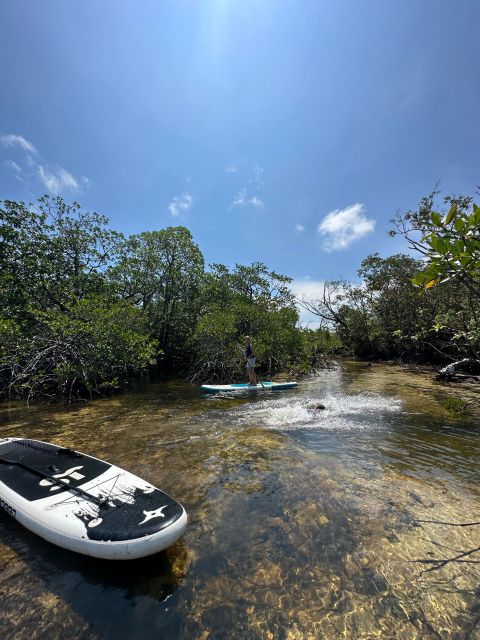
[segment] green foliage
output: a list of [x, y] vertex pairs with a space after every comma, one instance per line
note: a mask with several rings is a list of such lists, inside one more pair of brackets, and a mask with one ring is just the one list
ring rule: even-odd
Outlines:
[[76, 202], [69, 206], [59, 197], [52, 199], [44, 195], [35, 207], [12, 201], [0, 202], [0, 301], [2, 312], [0, 324], [0, 397], [25, 395], [37, 397], [66, 394], [73, 395], [113, 389], [124, 384], [129, 376], [144, 370], [152, 360], [153, 347], [140, 312], [131, 303], [119, 301], [105, 272], [116, 258], [123, 239], [119, 234], [107, 228], [107, 219], [96, 213], [84, 213]]
[[10, 395], [27, 395], [31, 397], [40, 397], [64, 395], [72, 396], [116, 389], [125, 385], [131, 375], [142, 372], [155, 355], [155, 345], [145, 334], [143, 320], [139, 311], [128, 303], [121, 301], [106, 306], [103, 298], [84, 299], [67, 305], [68, 314], [57, 309], [43, 310], [31, 309], [28, 326], [21, 326], [5, 320], [0, 322], [0, 337], [2, 344], [0, 355], [0, 370], [5, 384], [4, 393]]
[[364, 280], [364, 287], [359, 294], [365, 297], [364, 307], [367, 317], [364, 322], [369, 338], [370, 357], [392, 358], [418, 358], [422, 353], [422, 348], [414, 336], [430, 325], [435, 316], [435, 301], [423, 297], [420, 292], [413, 287], [411, 281], [412, 276], [422, 263], [402, 253], [382, 259], [376, 254], [364, 260], [358, 273]]
[[40, 198], [36, 207], [28, 208], [25, 204], [12, 201], [0, 202], [0, 300], [3, 310], [14, 316], [23, 316], [26, 305], [33, 303], [41, 309], [62, 308], [68, 302], [90, 295], [105, 294], [107, 290], [107, 283], [104, 277], [104, 272], [109, 263], [114, 259], [122, 238], [119, 234], [107, 228], [107, 219], [99, 214], [83, 212], [77, 202], [69, 205], [60, 197], [52, 198], [45, 196]]
[[446, 409], [455, 413], [459, 413], [464, 411], [466, 405], [465, 401], [460, 398], [454, 397], [450, 397], [445, 399], [442, 403]]
[[202, 312], [192, 342], [192, 350], [196, 355], [190, 374], [190, 380], [231, 380], [245, 377], [244, 336], [253, 335], [254, 348], [260, 373], [271, 375], [280, 371], [298, 368], [311, 370], [309, 344], [306, 338], [307, 332], [297, 328], [298, 315], [293, 296], [288, 286], [290, 279], [271, 271], [260, 262], [247, 266], [237, 265], [232, 271], [223, 265], [212, 265], [212, 271], [206, 274], [202, 296]]
[[479, 359], [480, 339], [480, 209], [468, 196], [444, 197], [444, 203], [449, 207], [445, 213], [438, 212], [435, 202], [438, 193], [434, 192], [421, 201], [418, 210], [397, 216], [394, 222], [397, 229], [391, 234], [400, 233], [409, 241], [411, 248], [421, 254], [423, 259], [412, 279], [413, 284], [424, 292], [423, 298], [433, 297], [437, 301], [435, 318], [428, 331], [421, 336], [422, 341], [427, 339], [438, 353], [461, 358], [465, 356]]
[[115, 266], [110, 270], [109, 275], [120, 297], [129, 300], [142, 309], [146, 319], [149, 333], [157, 339], [160, 346], [170, 360], [181, 357], [194, 330], [200, 310], [200, 295], [204, 273], [204, 260], [201, 251], [193, 241], [190, 231], [184, 227], [170, 227], [159, 231], [147, 232], [132, 236], [124, 243], [119, 260]]
[[343, 282], [331, 282], [326, 284], [323, 300], [317, 302], [312, 308], [327, 325], [334, 326], [344, 346], [358, 357], [369, 359], [384, 359], [429, 360], [435, 357], [435, 345], [431, 345], [431, 331], [438, 319], [438, 309], [442, 299], [442, 292], [432, 291], [426, 297], [421, 289], [413, 287], [411, 280], [415, 272], [422, 266], [422, 262], [404, 254], [399, 254], [384, 258], [375, 253], [364, 259], [358, 273], [363, 282], [359, 285]]
[[476, 295], [480, 295], [480, 208], [473, 203], [471, 211], [455, 200], [445, 216], [433, 211], [430, 215], [434, 225], [430, 225], [420, 222], [417, 230], [422, 232], [422, 237], [418, 244], [422, 246], [427, 262], [426, 266], [419, 270], [413, 279], [414, 285], [429, 288], [453, 280]]

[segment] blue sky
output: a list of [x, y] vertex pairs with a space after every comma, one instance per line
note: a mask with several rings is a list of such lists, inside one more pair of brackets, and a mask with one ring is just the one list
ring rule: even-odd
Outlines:
[[388, 239], [389, 221], [396, 211], [411, 208], [439, 181], [442, 190], [472, 195], [480, 181], [479, 143], [480, 139], [480, 3], [476, 0], [363, 0], [84, 0], [75, 3], [62, 0], [0, 0], [0, 197], [31, 201], [45, 192], [58, 193], [109, 216], [112, 226], [128, 234], [178, 224], [188, 225], [209, 262], [246, 263], [259, 260], [314, 290], [317, 283], [330, 278], [353, 278], [362, 258], [375, 251], [388, 256], [405, 248], [400, 239]]

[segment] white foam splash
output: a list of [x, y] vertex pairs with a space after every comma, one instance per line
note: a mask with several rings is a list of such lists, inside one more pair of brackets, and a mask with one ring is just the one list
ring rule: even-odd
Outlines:
[[[286, 396], [276, 399], [270, 399], [234, 409], [236, 420], [241, 424], [261, 424], [269, 428], [284, 430], [309, 429], [345, 430], [360, 429], [371, 429], [383, 427], [385, 423], [384, 416], [397, 413], [401, 410], [402, 404], [400, 400], [386, 397], [373, 393], [363, 393], [354, 395], [336, 394], [328, 394], [322, 397], [314, 398], [310, 396], [290, 398]], [[317, 409], [318, 404], [323, 404], [326, 409], [322, 410]]]

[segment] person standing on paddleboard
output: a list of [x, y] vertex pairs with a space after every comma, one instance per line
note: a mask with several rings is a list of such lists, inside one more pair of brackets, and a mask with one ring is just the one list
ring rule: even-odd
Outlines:
[[247, 362], [246, 367], [250, 382], [249, 384], [253, 386], [257, 386], [257, 378], [255, 372], [255, 355], [253, 349], [251, 345], [250, 336], [245, 336], [245, 355]]

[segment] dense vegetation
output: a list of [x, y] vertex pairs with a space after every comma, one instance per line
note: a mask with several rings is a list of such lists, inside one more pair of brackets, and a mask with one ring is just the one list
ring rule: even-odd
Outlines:
[[463, 367], [472, 372], [480, 370], [480, 208], [468, 197], [444, 197], [445, 213], [437, 211], [436, 200], [439, 193], [435, 192], [421, 200], [418, 210], [397, 215], [391, 235], [401, 234], [409, 243], [409, 247], [419, 258], [401, 254], [383, 258], [376, 254], [368, 256], [362, 263], [358, 273], [362, 282], [356, 286], [346, 282], [326, 282], [322, 299], [314, 301], [305, 301], [305, 305], [318, 315], [326, 327], [335, 327], [343, 343], [358, 357], [372, 359], [395, 359], [446, 364], [463, 360]]
[[126, 237], [110, 229], [106, 218], [94, 212], [84, 212], [77, 203], [69, 205], [61, 197], [51, 198], [45, 196], [34, 206], [7, 200], [0, 203], [0, 397], [74, 397], [108, 392], [124, 386], [132, 377], [153, 370], [174, 371], [196, 381], [244, 379], [243, 335], [252, 334], [261, 372], [269, 375], [284, 370], [301, 373], [312, 369], [327, 350], [337, 344], [328, 331], [309, 331], [298, 327], [298, 314], [287, 277], [269, 271], [265, 265], [237, 266], [232, 270], [220, 264], [205, 268], [203, 255], [186, 227], [173, 227]]

